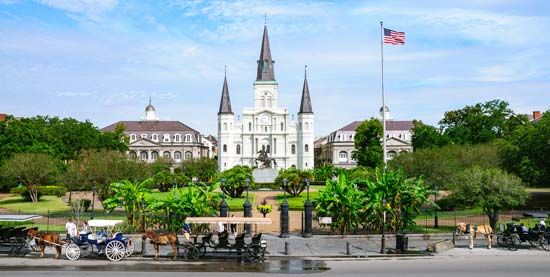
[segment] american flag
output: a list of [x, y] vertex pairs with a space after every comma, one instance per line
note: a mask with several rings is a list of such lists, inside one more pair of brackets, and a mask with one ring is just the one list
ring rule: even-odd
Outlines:
[[404, 45], [405, 41], [405, 33], [403, 32], [399, 32], [389, 29], [384, 28], [384, 31], [383, 42], [387, 44], [400, 45]]

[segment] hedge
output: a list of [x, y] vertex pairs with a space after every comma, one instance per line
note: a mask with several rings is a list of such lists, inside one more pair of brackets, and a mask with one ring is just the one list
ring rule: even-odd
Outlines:
[[[39, 200], [42, 195], [54, 195], [60, 197], [64, 196], [67, 192], [67, 188], [62, 186], [41, 186], [40, 188], [39, 186], [38, 196]], [[26, 187], [22, 186], [11, 188], [10, 193], [14, 194], [18, 194], [23, 198], [30, 201], [30, 196]]]

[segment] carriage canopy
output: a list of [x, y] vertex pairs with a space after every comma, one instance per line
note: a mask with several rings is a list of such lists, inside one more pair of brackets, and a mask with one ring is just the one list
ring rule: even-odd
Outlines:
[[88, 222], [88, 226], [93, 227], [114, 227], [115, 225], [122, 224], [123, 222], [123, 220], [89, 220]]
[[23, 222], [41, 218], [43, 217], [39, 215], [21, 215], [3, 214], [5, 215], [0, 215], [0, 222], [4, 221], [7, 222]]
[[272, 222], [270, 218], [256, 217], [187, 217], [185, 220], [186, 223], [203, 224], [221, 223], [224, 224], [271, 224]]

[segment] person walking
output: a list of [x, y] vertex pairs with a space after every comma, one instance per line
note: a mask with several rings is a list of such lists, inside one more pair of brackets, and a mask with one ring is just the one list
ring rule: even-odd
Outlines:
[[67, 235], [67, 240], [71, 240], [69, 239], [74, 238], [77, 236], [77, 227], [75, 223], [73, 222], [72, 218], [69, 218], [65, 226]]

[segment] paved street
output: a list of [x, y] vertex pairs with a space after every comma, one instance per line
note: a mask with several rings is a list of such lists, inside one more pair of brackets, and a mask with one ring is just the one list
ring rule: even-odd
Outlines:
[[[316, 261], [317, 270], [311, 270], [312, 263], [299, 260], [295, 260], [288, 262], [274, 261], [261, 265], [250, 265], [233, 262], [212, 262], [188, 263], [127, 261], [123, 263], [116, 263], [87, 261], [73, 262], [69, 265], [45, 267], [19, 267], [15, 270], [0, 266], [1, 276], [75, 276], [76, 274], [86, 276], [151, 276], [152, 271], [157, 276], [223, 276], [288, 276], [288, 273], [303, 274], [308, 274], [312, 276], [365, 276], [454, 276], [482, 276], [486, 277], [523, 276], [548, 276], [550, 271], [549, 256], [517, 255], [519, 256], [447, 256], [412, 258], [399, 258], [356, 260], [324, 261]], [[6, 260], [0, 259], [0, 263]]]

